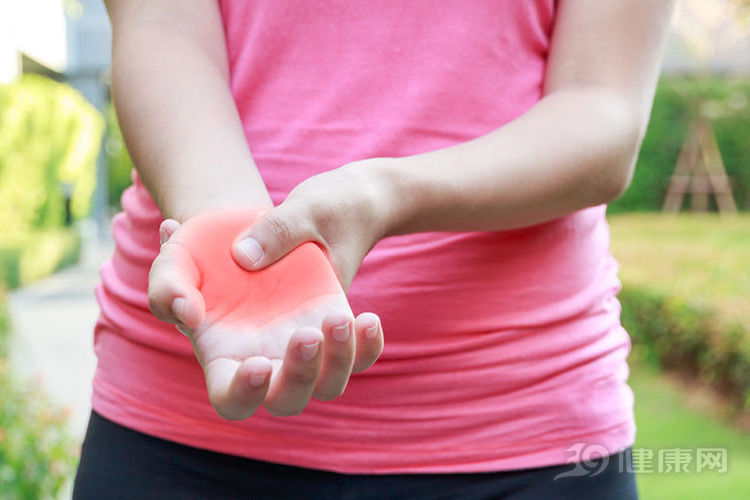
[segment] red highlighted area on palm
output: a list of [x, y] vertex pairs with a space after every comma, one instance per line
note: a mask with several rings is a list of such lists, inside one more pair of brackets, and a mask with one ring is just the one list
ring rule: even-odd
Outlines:
[[261, 405], [274, 415], [295, 415], [302, 411], [312, 397], [326, 401], [342, 395], [351, 373], [366, 369], [379, 357], [383, 346], [382, 328], [376, 315], [367, 312], [354, 319], [344, 292], [324, 251], [315, 242], [304, 243], [275, 263], [261, 270], [248, 271], [238, 265], [231, 253], [233, 241], [261, 217], [264, 211], [244, 208], [211, 211], [194, 216], [182, 224], [170, 221], [176, 227], [161, 248], [149, 275], [149, 301], [153, 313], [164, 321], [182, 323], [182, 329], [191, 340], [196, 356], [203, 369], [210, 401], [220, 415], [228, 419], [248, 419]]
[[206, 320], [210, 323], [219, 322], [226, 326], [247, 327], [259, 327], [280, 318], [304, 305], [325, 299], [328, 295], [344, 293], [326, 256], [317, 244], [309, 242], [303, 244], [270, 267], [255, 271], [247, 271], [238, 265], [231, 254], [231, 246], [236, 237], [260, 217], [259, 211], [240, 209], [200, 214], [190, 219], [181, 226], [185, 235], [176, 242], [186, 247], [192, 257], [198, 277], [198, 288], [205, 302]]

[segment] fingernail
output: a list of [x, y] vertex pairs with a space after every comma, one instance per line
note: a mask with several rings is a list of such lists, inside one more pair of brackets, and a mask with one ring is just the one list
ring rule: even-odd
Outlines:
[[163, 245], [168, 239], [168, 235], [166, 231], [162, 228], [160, 227], [159, 229], [160, 245]]
[[342, 342], [346, 341], [349, 337], [350, 332], [349, 323], [333, 327], [332, 330], [332, 334], [333, 338], [337, 341]]
[[301, 355], [305, 360], [309, 361], [313, 359], [316, 355], [318, 351], [319, 345], [317, 341], [311, 344], [301, 344], [299, 345]]
[[266, 381], [268, 377], [268, 373], [263, 373], [265, 374], [252, 374], [250, 377], [250, 385], [254, 387], [259, 387], [265, 384]]
[[262, 248], [258, 242], [253, 238], [249, 237], [242, 240], [237, 244], [237, 248], [238, 252], [245, 256], [253, 265], [257, 264], [263, 256], [264, 253]]
[[365, 330], [365, 334], [366, 338], [370, 339], [374, 339], [377, 336], [378, 332], [378, 328], [377, 324], [375, 325], [370, 327]]
[[190, 336], [187, 330], [180, 326], [176, 326], [176, 328], [179, 332], [185, 336], [185, 337], [190, 338]]
[[178, 297], [173, 300], [172, 309], [175, 315], [179, 321], [184, 323], [184, 310], [186, 301], [183, 297]]

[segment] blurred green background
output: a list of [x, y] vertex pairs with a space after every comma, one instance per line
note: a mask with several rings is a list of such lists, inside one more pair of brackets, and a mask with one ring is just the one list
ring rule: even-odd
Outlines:
[[[747, 407], [750, 399], [750, 213], [750, 78], [711, 71], [664, 75], [658, 86], [651, 120], [630, 188], [608, 208], [613, 253], [620, 264], [622, 320], [633, 340], [631, 384], [636, 395], [637, 447], [650, 450], [716, 448], [727, 449], [728, 472], [674, 473], [643, 472], [638, 475], [642, 498], [746, 498], [750, 489], [750, 420]], [[97, 178], [107, 180], [101, 192], [109, 207], [108, 216], [119, 210], [120, 197], [131, 181], [131, 165], [111, 104], [97, 109], [67, 83], [43, 71], [39, 74], [26, 74], [0, 85], [0, 395], [0, 498], [44, 498], [65, 495], [76, 464], [79, 440], [67, 423], [69, 410], [51, 399], [39, 382], [18, 373], [7, 359], [12, 332], [16, 330], [4, 301], [13, 290], [21, 290], [68, 266], [80, 264], [86, 221], [91, 219]], [[711, 120], [739, 214], [718, 214], [713, 198], [706, 213], [663, 214], [660, 210], [691, 121], [700, 113]], [[97, 177], [97, 159], [101, 151], [106, 175]]]

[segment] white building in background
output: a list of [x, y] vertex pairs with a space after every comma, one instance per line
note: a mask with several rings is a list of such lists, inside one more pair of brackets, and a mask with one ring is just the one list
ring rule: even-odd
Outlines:
[[98, 75], [109, 66], [110, 53], [110, 28], [103, 0], [0, 0], [0, 81], [7, 82], [17, 78], [24, 70], [37, 64], [59, 75], [66, 80], [94, 73]]
[[[103, 0], [0, 0], [0, 83], [13, 81], [25, 72], [41, 73], [69, 84], [78, 90], [98, 109], [104, 110], [109, 98], [110, 25]], [[98, 237], [105, 238], [109, 236], [108, 221], [108, 197], [107, 183], [104, 155], [100, 154], [97, 164], [97, 186], [93, 207], [93, 219]]]

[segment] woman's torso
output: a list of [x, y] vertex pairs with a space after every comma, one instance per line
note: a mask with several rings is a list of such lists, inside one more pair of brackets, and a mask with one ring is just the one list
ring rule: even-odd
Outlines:
[[[135, 174], [135, 183], [123, 196], [123, 210], [112, 223], [117, 249], [103, 269], [97, 295], [103, 311], [95, 335], [100, 362], [95, 381], [94, 406], [103, 415], [139, 430], [192, 445], [277, 462], [349, 472], [481, 471], [549, 465], [573, 458], [568, 448], [581, 442], [613, 452], [633, 443], [632, 394], [626, 384], [629, 339], [619, 320], [617, 264], [609, 253], [609, 233], [602, 204], [532, 227], [500, 232], [426, 233], [386, 238], [365, 259], [348, 295], [354, 312], [378, 312], [385, 328], [386, 345], [381, 359], [366, 372], [353, 376], [344, 395], [333, 402], [312, 402], [301, 416], [277, 418], [262, 410], [241, 424], [222, 421], [211, 409], [189, 342], [172, 328], [149, 315], [146, 293], [148, 267], [158, 251], [157, 227], [163, 218]], [[295, 185], [310, 176], [367, 157], [400, 157], [448, 146], [485, 134], [522, 114], [540, 98], [554, 14], [553, 0], [305, 2], [227, 0], [220, 2], [227, 40], [232, 89], [252, 153], [274, 202], [279, 203]]]

